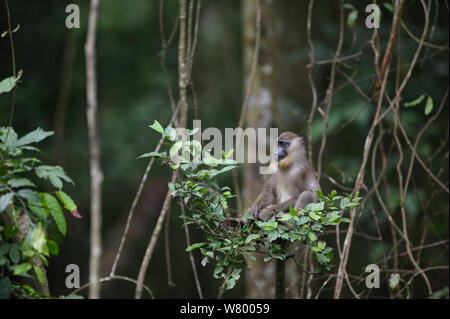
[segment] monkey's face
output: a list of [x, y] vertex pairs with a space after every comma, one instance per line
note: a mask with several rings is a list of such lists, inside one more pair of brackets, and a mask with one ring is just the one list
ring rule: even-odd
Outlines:
[[295, 162], [300, 159], [304, 151], [303, 139], [296, 134], [291, 132], [284, 132], [279, 136], [277, 144], [277, 148], [274, 154], [278, 161], [278, 167], [282, 169], [289, 167], [291, 163]]
[[278, 141], [276, 152], [275, 156], [276, 155], [278, 162], [280, 162], [286, 158], [288, 154], [288, 150], [290, 145], [289, 141], [279, 140]]

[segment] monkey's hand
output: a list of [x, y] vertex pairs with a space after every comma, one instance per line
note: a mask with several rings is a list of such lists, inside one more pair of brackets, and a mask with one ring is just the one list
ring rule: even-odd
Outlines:
[[[245, 217], [241, 217], [237, 218], [228, 218], [221, 222], [222, 227], [235, 225], [236, 224], [244, 224], [244, 225], [248, 223], [248, 219]], [[258, 219], [258, 208], [256, 205], [247, 209], [246, 213], [245, 211], [245, 216], [248, 215], [254, 216], [255, 220]]]
[[256, 219], [258, 219], [259, 211], [258, 207], [256, 206], [257, 205], [253, 206], [247, 209], [246, 214], [246, 215], [250, 215]]
[[265, 221], [266, 221], [275, 214], [275, 205], [271, 205], [266, 208], [260, 211], [260, 212], [258, 216], [260, 220]]
[[247, 224], [248, 222], [247, 218], [243, 217], [239, 218], [228, 218], [224, 220], [221, 222], [221, 226], [224, 228], [228, 226], [232, 226], [238, 224]]
[[[273, 216], [276, 212], [276, 205], [272, 205], [264, 209], [263, 209], [259, 215], [259, 217], [262, 221], [266, 221]], [[284, 221], [281, 221], [281, 223], [287, 227], [290, 231], [294, 230], [295, 228], [293, 225], [288, 222]], [[278, 217], [277, 215], [276, 218], [278, 218]], [[281, 216], [279, 217], [280, 218], [281, 218]]]

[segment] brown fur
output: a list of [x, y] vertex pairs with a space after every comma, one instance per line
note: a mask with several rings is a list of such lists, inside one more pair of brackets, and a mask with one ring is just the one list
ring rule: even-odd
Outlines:
[[278, 140], [289, 144], [286, 150], [287, 156], [278, 162], [278, 168], [277, 172], [271, 175], [266, 182], [261, 193], [247, 212], [262, 220], [266, 220], [271, 217], [274, 213], [281, 211], [286, 212], [291, 205], [297, 210], [303, 208], [309, 203], [317, 200], [317, 194], [314, 192], [321, 189], [319, 185], [312, 169], [307, 161], [305, 148], [303, 139], [296, 134], [291, 132], [284, 132], [279, 136]]

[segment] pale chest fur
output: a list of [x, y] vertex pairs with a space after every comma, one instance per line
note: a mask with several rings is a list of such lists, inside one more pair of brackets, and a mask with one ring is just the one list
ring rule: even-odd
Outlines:
[[278, 179], [276, 191], [278, 203], [284, 202], [293, 198], [297, 198], [301, 190], [296, 186], [304, 183], [298, 179], [303, 179], [303, 174], [298, 172], [294, 173], [295, 172], [289, 172], [292, 174], [278, 174]]
[[278, 185], [277, 190], [277, 197], [278, 203], [284, 202], [294, 197], [295, 197], [295, 193], [292, 188], [293, 187], [287, 187], [284, 183], [280, 185]]

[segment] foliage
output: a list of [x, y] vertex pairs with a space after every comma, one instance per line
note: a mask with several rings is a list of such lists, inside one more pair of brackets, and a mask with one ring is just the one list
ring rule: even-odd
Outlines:
[[[103, 184], [104, 236], [109, 237], [128, 206], [145, 169], [145, 160], [135, 161], [136, 156], [157, 142], [158, 134], [143, 134], [141, 128], [151, 119], [167, 119], [172, 115], [165, 86], [168, 79], [176, 98], [178, 53], [177, 20], [179, 5], [177, 1], [164, 1], [163, 23], [166, 39], [173, 33], [167, 53], [166, 70], [161, 67], [159, 55], [162, 49], [158, 23], [159, 1], [133, 1], [133, 11], [128, 1], [101, 1], [98, 35], [99, 119], [102, 154]], [[404, 153], [400, 177], [397, 168], [400, 156], [393, 126], [393, 108], [386, 98], [380, 107], [385, 119], [374, 137], [374, 141], [382, 134], [381, 143], [373, 146], [363, 181], [365, 205], [361, 204], [346, 270], [349, 276], [360, 276], [367, 264], [376, 263], [399, 272], [407, 282], [412, 277], [411, 292], [412, 298], [427, 298], [427, 291], [422, 284], [422, 277], [410, 262], [403, 236], [407, 235], [420, 268], [448, 265], [449, 195], [436, 184], [417, 159], [418, 154], [431, 172], [448, 187], [448, 118], [449, 114], [448, 99], [439, 115], [418, 141], [408, 189], [403, 188], [412, 156], [405, 135], [399, 137]], [[64, 26], [64, 1], [52, 0], [43, 5], [38, 1], [10, 1], [12, 29], [17, 22], [27, 21], [30, 27], [20, 28], [20, 35], [14, 37], [17, 67], [25, 70], [17, 91], [13, 126], [17, 132], [28, 132], [39, 126], [46, 128], [62, 126], [61, 144], [46, 142], [39, 148], [52, 156], [76, 182], [77, 187], [65, 190], [75, 199], [80, 211], [89, 209], [89, 179], [85, 105], [86, 92], [83, 51], [87, 23], [81, 23], [80, 29], [67, 30]], [[365, 8], [370, 2], [348, 1], [359, 14], [352, 28], [346, 24], [352, 8], [344, 9], [344, 41], [337, 61], [335, 82], [327, 125], [327, 137], [320, 183], [325, 191], [337, 189], [339, 193], [353, 188], [358, 174], [366, 136], [377, 108], [376, 102], [368, 103], [361, 93], [370, 98], [388, 44], [393, 15], [384, 2], [380, 2], [381, 29], [367, 29]], [[267, 20], [273, 26], [283, 24], [282, 33], [276, 32], [276, 63], [272, 64], [273, 74], [279, 76], [265, 88], [275, 87], [278, 93], [272, 99], [277, 109], [275, 123], [282, 123], [284, 129], [306, 133], [308, 116], [313, 104], [312, 86], [308, 84], [308, 71], [313, 76], [319, 107], [313, 115], [311, 145], [316, 159], [324, 132], [323, 103], [330, 80], [331, 61], [338, 44], [340, 1], [314, 1], [311, 17], [311, 49], [306, 34], [308, 1], [273, 1], [275, 15], [262, 15], [262, 29]], [[242, 1], [203, 1], [192, 73], [193, 84], [188, 86], [189, 118], [198, 118], [211, 127], [222, 129], [236, 126], [242, 104], [244, 78], [244, 53], [248, 41], [253, 49], [254, 37], [243, 40]], [[418, 62], [399, 100], [401, 124], [397, 133], [405, 132], [413, 145], [420, 130], [437, 110], [449, 83], [448, 13], [441, 1], [431, 1], [429, 27]], [[419, 42], [425, 21], [421, 1], [405, 1], [398, 30], [400, 35], [394, 43], [385, 96], [395, 97], [396, 79], [403, 80]], [[59, 268], [75, 261], [82, 268], [88, 268], [88, 260], [82, 252], [89, 251], [89, 239], [84, 228], [68, 228], [71, 240], [64, 243], [77, 247], [77, 254], [61, 254], [50, 264]], [[166, 290], [166, 276], [153, 276], [151, 283], [161, 296], [175, 298], [198, 297], [195, 284]], [[367, 289], [363, 280], [352, 281], [353, 289], [363, 298], [387, 298], [391, 296], [387, 276], [381, 276], [380, 289]], [[152, 196], [157, 194], [160, 181], [167, 179], [167, 171], [152, 168], [152, 183], [147, 184], [140, 204], [153, 205]], [[435, 292], [448, 284], [448, 269], [425, 271]], [[8, 48], [9, 34], [5, 34], [0, 54], [5, 73], [13, 70], [6, 65], [12, 58]], [[8, 119], [11, 97], [0, 93], [0, 113], [4, 126]], [[175, 282], [190, 282], [189, 262], [178, 266], [174, 278]], [[139, 247], [148, 230], [142, 226], [135, 235], [126, 239], [130, 247]], [[57, 271], [47, 273], [53, 289], [62, 291], [66, 288]], [[68, 86], [66, 116], [59, 117], [58, 96], [65, 91]], [[311, 292], [314, 297], [328, 277], [319, 275], [311, 281]], [[107, 295], [116, 298], [130, 297], [128, 289], [110, 289]], [[333, 279], [320, 292], [319, 298], [333, 298]], [[227, 297], [240, 298], [250, 292], [243, 286], [232, 290]], [[423, 116], [428, 95], [433, 98], [435, 104], [431, 116]], [[214, 291], [216, 282], [200, 278], [204, 291]], [[122, 263], [122, 273], [135, 273], [135, 263]], [[426, 96], [419, 105], [405, 108], [404, 103], [412, 101], [422, 94]], [[184, 242], [184, 231], [170, 234], [172, 242]], [[221, 185], [231, 185], [230, 173], [219, 176]], [[79, 1], [81, 12], [88, 12], [89, 1]], [[164, 263], [164, 254], [152, 256], [153, 263]], [[353, 298], [352, 290], [343, 288], [342, 298]], [[4, 17], [1, 32], [7, 29], [5, 6], [1, 9]], [[179, 221], [171, 220], [171, 230], [179, 229]], [[401, 212], [404, 202], [407, 219], [403, 222]], [[336, 249], [332, 235], [325, 240]], [[378, 39], [373, 50], [371, 44], [373, 35]], [[407, 231], [404, 235], [396, 231], [396, 226]], [[405, 26], [416, 39], [406, 33]], [[434, 49], [429, 43], [440, 45]], [[379, 192], [372, 190], [379, 184]]]
[[247, 258], [254, 259], [253, 253], [262, 253], [266, 255], [265, 260], [278, 259], [284, 260], [289, 257], [287, 253], [288, 246], [297, 242], [304, 243], [314, 252], [317, 262], [326, 269], [330, 270], [333, 257], [332, 248], [327, 246], [325, 241], [318, 239], [327, 226], [334, 226], [341, 222], [350, 222], [348, 218], [342, 217], [343, 212], [348, 208], [358, 206], [360, 197], [351, 195], [339, 196], [335, 190], [325, 197], [319, 190], [319, 202], [310, 204], [300, 211], [296, 211], [291, 207], [288, 213], [279, 212], [267, 221], [255, 220], [251, 215], [245, 216], [248, 222], [243, 225], [239, 223], [236, 227], [226, 227], [228, 205], [227, 200], [233, 197], [229, 187], [220, 187], [214, 180], [217, 175], [227, 172], [236, 167], [235, 162], [229, 159], [233, 152], [226, 154], [222, 151], [223, 159], [216, 159], [195, 140], [190, 141], [187, 137], [196, 133], [191, 130], [179, 140], [175, 131], [172, 127], [163, 128], [156, 120], [150, 127], [168, 139], [170, 147], [169, 154], [156, 152], [147, 153], [139, 157], [157, 157], [173, 169], [179, 169], [183, 175], [175, 184], [169, 183], [172, 195], [188, 208], [190, 215], [181, 215], [186, 224], [193, 224], [206, 234], [206, 241], [194, 244], [186, 248], [186, 252], [199, 248], [203, 258], [201, 262], [203, 266], [210, 262], [215, 262], [214, 277], [225, 279], [227, 289], [233, 288], [240, 275]]
[[22, 70], [19, 70], [18, 74], [16, 77], [14, 76], [9, 77], [5, 79], [0, 82], [0, 94], [10, 92], [16, 85], [20, 79], [22, 75]]
[[[59, 247], [62, 243], [62, 236], [66, 235], [67, 226], [62, 206], [78, 218], [77, 207], [69, 196], [62, 191], [63, 181], [74, 184], [61, 167], [57, 166], [43, 165], [39, 158], [25, 156], [26, 151], [38, 152], [41, 150], [31, 144], [40, 142], [54, 132], [47, 132], [39, 128], [19, 138], [12, 127], [0, 127], [0, 133], [0, 276], [0, 297], [8, 298], [12, 292], [16, 297], [24, 296], [33, 297], [37, 296], [35, 292], [23, 286], [18, 286], [10, 281], [10, 276], [22, 276], [37, 279], [40, 283], [44, 283], [46, 279], [42, 269], [36, 264], [36, 258], [40, 259], [44, 265], [48, 267], [48, 258], [52, 255], [58, 255]], [[48, 180], [57, 191], [51, 192], [41, 192], [35, 183], [40, 180]], [[34, 276], [29, 274], [32, 268]]]

